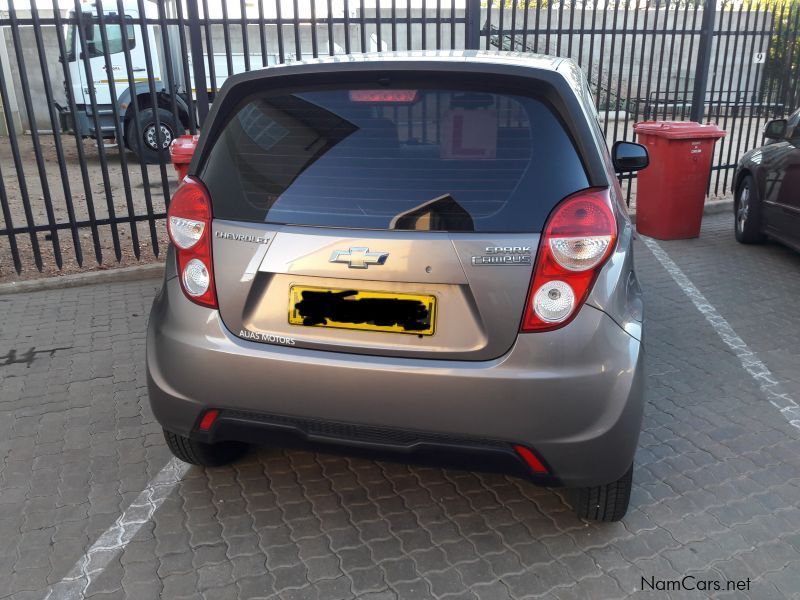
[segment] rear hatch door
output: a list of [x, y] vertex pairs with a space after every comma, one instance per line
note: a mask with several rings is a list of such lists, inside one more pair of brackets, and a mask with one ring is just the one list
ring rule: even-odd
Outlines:
[[514, 344], [525, 304], [540, 233], [549, 212], [562, 198], [589, 185], [580, 157], [553, 107], [543, 97], [498, 92], [488, 87], [441, 85], [434, 77], [421, 77], [400, 87], [367, 83], [338, 88], [273, 89], [247, 97], [219, 132], [199, 173], [213, 198], [214, 270], [222, 320], [235, 335], [255, 342], [385, 356], [486, 360], [501, 356]]

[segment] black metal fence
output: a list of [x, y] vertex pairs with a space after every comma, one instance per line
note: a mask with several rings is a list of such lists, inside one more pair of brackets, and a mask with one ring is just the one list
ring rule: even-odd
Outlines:
[[[438, 0], [170, 0], [155, 3], [143, 0], [97, 0], [93, 5], [76, 2], [71, 12], [33, 0], [22, 9], [9, 0], [7, 11], [0, 11], [0, 279], [38, 271], [53, 272], [153, 259], [164, 251], [167, 241], [163, 223], [169, 196], [176, 183], [165, 145], [175, 136], [199, 131], [221, 82], [232, 73], [323, 55], [433, 49], [497, 49], [572, 57], [590, 79], [601, 120], [609, 141], [633, 138], [632, 123], [647, 119], [714, 120], [729, 133], [716, 147], [709, 194], [719, 196], [731, 193], [731, 171], [739, 154], [761, 143], [761, 129], [766, 120], [787, 115], [800, 102], [800, 5], [794, 0], [733, 5], [711, 10], [715, 1], [549, 0]], [[630, 204], [635, 205], [636, 179], [624, 181]]]

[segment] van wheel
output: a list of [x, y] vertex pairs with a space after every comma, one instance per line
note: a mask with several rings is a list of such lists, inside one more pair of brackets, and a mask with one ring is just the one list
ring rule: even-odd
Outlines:
[[228, 441], [212, 444], [201, 442], [164, 430], [164, 435], [167, 445], [174, 456], [184, 462], [195, 465], [209, 467], [225, 465], [235, 461], [247, 451], [249, 445], [239, 442]]
[[763, 242], [765, 238], [761, 228], [761, 206], [754, 178], [748, 174], [743, 178], [736, 191], [735, 198], [735, 238], [741, 243], [750, 244]]
[[576, 513], [579, 518], [606, 522], [620, 521], [625, 515], [629, 504], [632, 486], [633, 465], [627, 471], [620, 479], [608, 484], [582, 488], [575, 490], [574, 507]]
[[[149, 164], [159, 164], [161, 160], [158, 147], [159, 138], [156, 126], [156, 113], [158, 117], [160, 133], [160, 140], [163, 151], [162, 157], [165, 163], [170, 162], [169, 146], [183, 128], [176, 122], [174, 116], [170, 111], [161, 108], [155, 109], [149, 108], [140, 111], [138, 122], [132, 118], [129, 120], [126, 132], [126, 145], [136, 154], [140, 161]], [[139, 156], [140, 144], [142, 154]]]

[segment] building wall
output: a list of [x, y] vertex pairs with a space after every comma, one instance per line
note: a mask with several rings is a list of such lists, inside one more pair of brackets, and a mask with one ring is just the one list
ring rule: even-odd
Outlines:
[[[26, 111], [19, 68], [23, 65], [30, 92], [31, 108], [36, 127], [41, 130], [52, 130], [45, 92], [43, 73], [40, 64], [39, 55], [32, 26], [20, 26], [17, 31], [22, 52], [22, 63], [17, 57], [10, 27], [0, 28], [5, 41], [11, 74], [10, 81], [5, 81], [10, 93], [14, 93], [21, 123], [24, 130], [31, 129], [29, 116]], [[63, 105], [66, 101], [63, 79], [62, 65], [59, 61], [59, 49], [55, 26], [44, 26], [41, 30], [46, 67], [55, 101]]]

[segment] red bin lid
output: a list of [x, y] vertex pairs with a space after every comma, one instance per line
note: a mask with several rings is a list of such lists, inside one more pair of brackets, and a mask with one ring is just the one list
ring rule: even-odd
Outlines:
[[715, 124], [702, 124], [690, 121], [649, 121], [634, 124], [634, 131], [638, 134], [645, 134], [670, 139], [687, 139], [720, 138], [726, 136], [726, 131], [722, 130]]
[[170, 155], [173, 163], [188, 163], [190, 162], [198, 141], [200, 135], [183, 135], [173, 140], [173, 141], [170, 145]]

